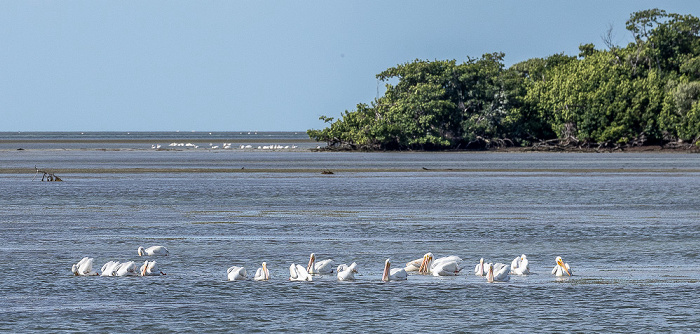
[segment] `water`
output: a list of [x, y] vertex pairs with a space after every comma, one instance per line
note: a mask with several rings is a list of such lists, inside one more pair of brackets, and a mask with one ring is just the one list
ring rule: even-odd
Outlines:
[[[693, 331], [700, 327], [700, 191], [700, 154], [398, 153], [323, 153], [302, 151], [186, 150], [160, 151], [130, 147], [131, 143], [110, 142], [119, 150], [83, 149], [56, 150], [38, 142], [35, 149], [0, 151], [0, 263], [3, 269], [0, 287], [0, 331], [33, 332], [337, 332], [439, 331], [444, 332], [565, 332]], [[84, 256], [94, 257], [96, 270], [109, 260], [144, 261], [135, 252], [139, 246], [166, 245], [172, 256], [155, 258], [166, 277], [75, 277], [70, 274], [70, 266]], [[391, 258], [395, 267], [431, 251], [437, 256], [458, 255], [467, 263], [462, 275], [444, 278], [411, 275], [406, 282], [380, 282], [384, 259]], [[313, 282], [288, 282], [288, 267], [292, 262], [305, 264], [311, 251], [320, 259], [333, 258], [336, 264], [358, 262], [360, 274], [355, 282], [337, 282], [333, 276], [315, 278]], [[480, 257], [504, 263], [523, 253], [528, 255], [533, 274], [490, 285], [472, 272]], [[251, 275], [263, 260], [269, 264], [271, 282], [227, 282], [226, 268], [243, 264]], [[49, 183], [32, 180], [34, 164], [59, 170], [64, 182]], [[573, 267], [573, 277], [559, 278], [548, 275], [558, 255]], [[322, 168], [335, 171], [333, 175], [321, 175]]]

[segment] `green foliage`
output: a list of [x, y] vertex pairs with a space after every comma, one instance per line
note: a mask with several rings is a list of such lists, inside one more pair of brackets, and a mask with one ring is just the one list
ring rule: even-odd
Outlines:
[[424, 149], [479, 148], [505, 144], [526, 145], [542, 140], [558, 138], [572, 138], [578, 142], [601, 143], [655, 143], [673, 140], [697, 142], [700, 136], [700, 19], [690, 15], [672, 14], [656, 8], [631, 14], [626, 26], [636, 41], [623, 48], [608, 45], [610, 50], [596, 50], [593, 44], [581, 44], [578, 57], [556, 54], [543, 58], [533, 58], [505, 68], [502, 53], [485, 54], [480, 59], [470, 58], [460, 65], [454, 60], [417, 60], [390, 68], [378, 74], [377, 78], [386, 83], [387, 92], [369, 105], [358, 104], [356, 110], [344, 112], [339, 119], [322, 116], [328, 127], [321, 130], [308, 130], [309, 136], [330, 146], [357, 149]]

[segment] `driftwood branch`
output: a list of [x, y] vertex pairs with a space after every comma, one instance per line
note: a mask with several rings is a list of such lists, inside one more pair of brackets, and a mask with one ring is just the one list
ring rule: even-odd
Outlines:
[[33, 181], [39, 173], [42, 173], [42, 176], [41, 181], [52, 182], [58, 182], [63, 181], [62, 179], [53, 173], [41, 170], [40, 171], [36, 165], [35, 164], [35, 168], [36, 172], [32, 180]]

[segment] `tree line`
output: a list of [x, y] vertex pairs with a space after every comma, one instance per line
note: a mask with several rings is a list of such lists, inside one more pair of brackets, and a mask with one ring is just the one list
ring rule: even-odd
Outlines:
[[577, 56], [556, 54], [543, 58], [532, 58], [506, 68], [503, 62], [504, 54], [499, 52], [491, 53], [459, 63], [454, 60], [416, 60], [387, 69], [375, 76], [386, 84], [386, 93], [370, 103], [359, 103], [353, 111], [344, 111], [338, 119], [322, 116], [328, 127], [306, 131], [310, 138], [328, 143], [328, 147], [377, 150], [404, 150], [480, 149], [507, 146], [528, 146], [549, 142], [565, 145], [632, 146], [685, 142], [700, 146], [700, 20], [695, 16], [670, 13], [657, 8], [632, 13], [625, 25], [635, 39], [624, 48], [612, 43], [612, 28], [602, 37], [606, 48], [600, 49], [591, 44], [581, 44]]

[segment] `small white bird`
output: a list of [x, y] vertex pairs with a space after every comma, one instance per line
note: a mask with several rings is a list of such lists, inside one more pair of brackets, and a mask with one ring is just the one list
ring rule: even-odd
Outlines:
[[143, 247], [139, 247], [137, 251], [140, 257], [141, 256], [146, 256], [144, 255], [153, 256], [165, 256], [169, 255], [169, 252], [166, 247], [162, 246], [152, 246], [145, 249]]
[[231, 266], [233, 267], [228, 268], [227, 272], [229, 281], [234, 281], [247, 280], [247, 273], [244, 267], [235, 266]]
[[487, 279], [488, 282], [504, 282], [509, 281], [510, 277], [509, 272], [510, 274], [510, 267], [511, 266], [497, 263], [496, 265], [488, 264], [488, 268]]
[[74, 275], [79, 276], [98, 276], [99, 274], [93, 270], [92, 266], [94, 261], [93, 258], [85, 257], [77, 263], [73, 265], [71, 270]]
[[530, 273], [529, 262], [525, 254], [523, 254], [520, 256], [515, 258], [511, 263], [511, 274], [522, 275], [529, 275]]
[[314, 253], [311, 252], [309, 262], [306, 269], [307, 272], [312, 275], [320, 275], [331, 274], [333, 271], [332, 265], [333, 261], [332, 259], [328, 259], [316, 262], [316, 257]]
[[270, 279], [269, 271], [268, 271], [267, 267], [266, 262], [262, 262], [262, 267], [258, 268], [254, 277], [255, 282], [256, 281], [266, 281]]
[[554, 268], [552, 270], [552, 275], [560, 276], [564, 276], [566, 275], [570, 276], [574, 275], [568, 263], [564, 263], [561, 257], [557, 256], [555, 260], [556, 264]]
[[407, 280], [407, 271], [403, 268], [399, 268], [391, 269], [391, 264], [390, 259], [385, 260], [385, 265], [382, 277], [382, 281], [388, 281]]
[[292, 281], [312, 281], [312, 277], [303, 266], [296, 264], [293, 263], [289, 268], [290, 272], [290, 276], [289, 280]]
[[339, 281], [350, 281], [355, 279], [354, 274], [358, 272], [356, 268], [357, 264], [354, 262], [350, 265], [342, 264], [337, 267], [337, 277]]
[[146, 260], [142, 266], [140, 268], [140, 272], [141, 276], [153, 276], [166, 275], [156, 267], [156, 261], [148, 261]]

